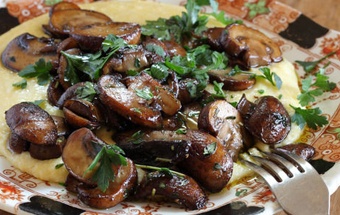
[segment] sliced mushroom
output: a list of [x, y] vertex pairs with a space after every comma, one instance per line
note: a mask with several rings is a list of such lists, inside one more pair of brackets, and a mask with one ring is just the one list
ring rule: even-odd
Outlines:
[[77, 98], [77, 94], [76, 93], [78, 89], [84, 87], [86, 84], [86, 82], [80, 82], [71, 86], [64, 91], [58, 100], [56, 104], [56, 106], [60, 108], [61, 110], [63, 107], [65, 102], [70, 99], [75, 99]]
[[59, 81], [59, 77], [57, 76], [50, 81], [50, 82], [47, 89], [47, 95], [48, 101], [51, 105], [56, 106], [57, 106], [58, 101], [64, 92], [64, 88], [61, 85]]
[[125, 73], [129, 71], [141, 71], [151, 65], [151, 63], [149, 60], [149, 56], [151, 56], [151, 53], [146, 50], [141, 46], [137, 46], [136, 48], [124, 50], [120, 51], [117, 55], [114, 56], [104, 65], [103, 70], [103, 74], [110, 74], [114, 72], [118, 72]]
[[238, 157], [239, 152], [243, 149], [243, 143], [242, 128], [243, 130], [242, 119], [240, 113], [230, 104], [224, 100], [217, 100], [210, 103], [204, 107], [200, 113], [198, 121], [198, 128], [207, 131], [220, 140], [222, 144], [226, 147], [228, 152], [234, 161], [236, 161]]
[[28, 151], [29, 149], [30, 143], [27, 141], [21, 138], [20, 137], [20, 136], [12, 132], [11, 133], [7, 143], [10, 150], [11, 151], [15, 153], [19, 154], [25, 151]]
[[[59, 62], [59, 66], [57, 70], [58, 75], [59, 79], [59, 82], [64, 89], [65, 90], [77, 83], [72, 83], [72, 82], [67, 75], [68, 60], [67, 59], [64, 55], [61, 55], [60, 58]], [[75, 55], [79, 55], [81, 52], [81, 50], [77, 48], [74, 48], [64, 51], [68, 54]], [[59, 104], [58, 105], [59, 107]]]
[[186, 135], [182, 134], [178, 134], [174, 131], [156, 130], [134, 130], [132, 131], [117, 133], [113, 138], [117, 145], [125, 152], [127, 157], [131, 158], [134, 162], [157, 166], [172, 166], [181, 161], [185, 159], [188, 155], [190, 143]]
[[305, 144], [307, 143], [292, 143], [294, 144], [290, 144], [275, 148], [278, 150], [286, 152], [285, 151], [291, 152], [301, 157], [306, 160], [309, 160], [314, 156], [315, 152], [315, 148], [311, 145]]
[[43, 144], [45, 145], [40, 144], [30, 143], [29, 150], [30, 156], [33, 158], [40, 160], [45, 160], [57, 158], [61, 156], [63, 147], [65, 143], [65, 138], [61, 137], [62, 138], [58, 138], [55, 144]]
[[11, 70], [16, 72], [20, 71], [29, 65], [35, 64], [39, 59], [43, 59], [47, 62], [51, 62], [55, 67], [58, 63], [58, 57], [57, 53], [58, 41], [42, 37], [40, 38], [28, 33], [25, 33], [18, 36], [11, 41], [6, 47], [2, 54], [2, 62], [4, 66]]
[[76, 27], [88, 25], [90, 25], [94, 23], [101, 23], [112, 22], [111, 18], [106, 15], [102, 13], [90, 10], [78, 9], [69, 9], [65, 10], [55, 10], [51, 15], [49, 21], [49, 29], [51, 30], [54, 35], [66, 38], [72, 30]]
[[277, 44], [263, 33], [255, 29], [246, 26], [242, 24], [233, 24], [226, 27], [226, 28], [222, 33], [220, 39], [226, 53], [233, 58], [237, 58], [237, 59], [242, 61], [244, 67], [248, 68], [253, 67], [266, 66], [273, 62], [280, 62], [282, 59], [282, 55], [280, 49]]
[[69, 2], [63, 1], [53, 5], [50, 10], [49, 13], [50, 17], [53, 13], [53, 12], [61, 10], [76, 9], [80, 10], [81, 8], [76, 4], [72, 2]]
[[281, 102], [276, 98], [272, 96], [266, 96], [260, 97], [254, 104], [246, 99], [245, 95], [243, 95], [239, 102], [237, 106], [238, 111], [240, 112], [245, 126], [249, 132], [263, 142], [271, 145], [282, 142], [288, 134], [291, 128], [291, 122], [290, 117], [287, 111]]
[[218, 139], [211, 135], [205, 132], [197, 130], [188, 130], [186, 135], [191, 143], [191, 146], [189, 150], [189, 157], [180, 163], [178, 167], [185, 169], [185, 171], [206, 189], [211, 192], [219, 192], [226, 186], [232, 175], [233, 167], [233, 162], [231, 158], [226, 149]]
[[31, 143], [39, 144], [44, 145], [55, 145], [57, 138], [57, 128], [50, 114], [38, 106], [32, 103], [26, 102], [22, 102], [13, 106], [5, 112], [6, 123], [10, 128], [12, 132], [16, 134], [21, 138]]
[[134, 164], [131, 160], [127, 158], [127, 165], [119, 165], [121, 166], [112, 165], [112, 168], [115, 175], [115, 179], [109, 183], [109, 187], [105, 192], [101, 191], [98, 187], [94, 188], [90, 188], [87, 186], [83, 186], [81, 185], [77, 187], [78, 194], [78, 198], [84, 203], [89, 206], [95, 208], [104, 209], [108, 208], [113, 207], [127, 198], [133, 191], [137, 184], [137, 173], [136, 168]]
[[223, 31], [226, 31], [226, 28], [222, 27], [212, 27], [214, 28], [209, 28], [205, 31], [203, 32], [203, 36], [207, 39], [207, 43], [215, 50], [223, 52], [223, 47], [221, 43], [221, 36], [223, 33]]
[[92, 185], [93, 186], [97, 184], [92, 180], [92, 176], [96, 169], [90, 171], [86, 171], [101, 148], [105, 143], [104, 143], [94, 135], [92, 131], [86, 128], [81, 128], [71, 133], [67, 140], [63, 150], [62, 157], [64, 163], [66, 168], [69, 172], [74, 177], [78, 180], [88, 185]]
[[73, 28], [70, 33], [70, 36], [76, 40], [80, 46], [82, 50], [87, 50], [93, 52], [100, 50], [102, 43], [106, 37], [110, 34], [112, 34], [125, 40], [129, 45], [135, 45], [139, 43], [141, 35], [141, 26], [135, 23], [121, 22], [107, 22], [105, 23], [100, 22], [96, 23], [93, 23], [89, 25], [82, 25], [78, 27]]
[[186, 175], [185, 176], [173, 174], [167, 174], [163, 172], [155, 171], [157, 172], [151, 172], [146, 175], [138, 187], [136, 192], [133, 198], [139, 199], [152, 198], [156, 198], [160, 196], [176, 203], [185, 207], [186, 209], [193, 210], [204, 208], [206, 204], [208, 199], [205, 193], [197, 183], [194, 179]]
[[177, 55], [182, 56], [184, 56], [182, 57], [186, 56], [186, 51], [181, 45], [176, 42], [172, 40], [168, 41], [168, 40], [163, 41], [164, 45], [165, 44], [167, 52], [170, 57], [179, 56]]
[[229, 70], [210, 70], [208, 73], [211, 80], [216, 80], [214, 81], [220, 82], [224, 84], [223, 87], [224, 90], [237, 91], [245, 90], [250, 88], [255, 84], [256, 80], [254, 75], [253, 74], [245, 73], [240, 73], [233, 75], [231, 75], [231, 71]]
[[85, 127], [90, 129], [93, 130], [99, 127], [102, 123], [102, 117], [100, 112], [98, 108], [92, 103], [88, 101], [81, 99], [68, 99], [70, 100], [66, 100], [63, 106], [63, 111], [67, 124], [68, 124], [74, 128], [80, 128]]
[[136, 76], [131, 76], [126, 78], [125, 81], [129, 88], [129, 89], [134, 90], [138, 94], [137, 90], [139, 90], [143, 91], [148, 89], [151, 93], [153, 98], [149, 100], [156, 103], [157, 103], [165, 114], [170, 115], [170, 116], [175, 114], [180, 110], [181, 106], [181, 104], [179, 100], [175, 97], [173, 93], [172, 93], [153, 78], [149, 74], [142, 72], [140, 75]]
[[151, 107], [148, 101], [144, 98], [138, 97], [134, 89], [128, 88], [120, 81], [114, 76], [109, 75], [105, 75], [99, 79], [98, 84], [99, 97], [102, 103], [106, 105], [124, 117], [139, 125], [141, 125], [153, 128], [160, 128], [162, 125], [162, 117], [160, 111]]

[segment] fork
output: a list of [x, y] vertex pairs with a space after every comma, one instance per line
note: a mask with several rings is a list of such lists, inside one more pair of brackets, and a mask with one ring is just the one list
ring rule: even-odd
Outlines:
[[289, 214], [296, 215], [329, 215], [330, 201], [330, 197], [328, 189], [322, 178], [310, 164], [302, 158], [295, 154], [290, 152], [283, 152], [275, 149], [270, 152], [272, 153], [262, 152], [263, 157], [251, 155], [252, 161], [242, 160], [243, 163], [262, 177], [266, 182], [283, 210]]

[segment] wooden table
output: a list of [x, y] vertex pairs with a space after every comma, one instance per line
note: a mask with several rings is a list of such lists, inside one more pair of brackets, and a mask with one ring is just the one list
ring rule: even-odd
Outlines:
[[[328, 28], [340, 31], [340, 17], [339, 19], [340, 11], [340, 7], [339, 0], [298, 0], [300, 1], [294, 0], [277, 0], [279, 1], [288, 5], [289, 5], [305, 14], [307, 16], [323, 26]], [[331, 211], [330, 215], [336, 215], [340, 214], [340, 187], [331, 197]], [[0, 215], [11, 215], [9, 214], [0, 210]], [[283, 211], [274, 215], [287, 215]]]
[[[278, 1], [290, 6], [300, 11], [305, 15], [318, 23], [323, 26], [328, 28], [340, 31], [340, 4], [339, 0], [278, 0]], [[331, 197], [331, 210], [330, 215], [336, 215], [340, 214], [340, 187]], [[287, 213], [281, 212], [274, 215], [284, 215]]]

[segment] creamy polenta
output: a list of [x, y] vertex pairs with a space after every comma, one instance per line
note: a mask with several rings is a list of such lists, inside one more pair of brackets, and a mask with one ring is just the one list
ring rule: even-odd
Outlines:
[[[28, 81], [28, 85], [26, 89], [17, 89], [11, 85], [21, 80], [19, 76], [0, 65], [0, 91], [3, 96], [0, 105], [0, 154], [6, 157], [11, 164], [22, 171], [26, 172], [40, 179], [53, 182], [64, 182], [68, 173], [64, 167], [56, 168], [56, 165], [63, 163], [61, 158], [42, 161], [31, 158], [28, 152], [16, 154], [7, 149], [7, 144], [10, 130], [5, 121], [5, 111], [15, 104], [25, 101], [46, 100], [46, 94], [47, 86], [39, 86], [34, 79]], [[109, 16], [115, 21], [136, 22], [144, 25], [144, 20], [154, 20], [160, 17], [166, 18], [181, 13], [185, 9], [178, 6], [141, 1], [111, 1], [109, 2], [98, 2], [90, 4], [81, 5], [82, 8], [89, 9], [101, 12]], [[279, 63], [274, 63], [268, 67], [282, 79], [282, 88], [279, 90], [267, 81], [259, 79], [255, 85], [250, 89], [244, 91], [234, 92], [227, 92], [227, 100], [231, 102], [237, 102], [244, 92], [250, 101], [254, 101], [257, 98], [264, 95], [271, 95], [278, 97], [292, 116], [293, 111], [289, 106], [290, 104], [294, 106], [299, 106], [297, 96], [300, 92], [298, 82], [298, 78], [292, 64], [286, 60]], [[48, 14], [44, 15], [26, 22], [4, 34], [0, 38], [0, 52], [2, 53], [6, 46], [14, 37], [23, 33], [28, 32], [39, 37], [44, 35], [41, 25], [48, 23]], [[292, 128], [284, 143], [292, 143], [299, 139], [302, 133], [301, 129], [296, 125], [292, 123]], [[249, 170], [241, 165], [236, 164], [234, 170], [234, 174], [233, 181], [242, 176], [249, 173]], [[54, 115], [62, 115], [61, 111], [45, 102], [45, 110]], [[211, 20], [210, 26], [214, 26], [218, 25], [216, 21]], [[253, 72], [260, 73], [256, 68]], [[154, 12], [157, 6], [157, 13]]]

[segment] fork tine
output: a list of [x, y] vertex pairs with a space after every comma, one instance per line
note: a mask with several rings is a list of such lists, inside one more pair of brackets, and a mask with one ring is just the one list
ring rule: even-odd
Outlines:
[[277, 182], [277, 180], [269, 173], [264, 169], [258, 165], [252, 162], [245, 160], [241, 160], [241, 162], [261, 176], [267, 183], [270, 187], [275, 185]]
[[255, 156], [253, 156], [254, 159], [261, 164], [262, 168], [266, 170], [269, 174], [273, 175], [277, 182], [281, 182], [285, 181], [288, 177], [287, 175], [278, 165], [271, 161], [261, 157]]
[[270, 160], [274, 162], [283, 169], [283, 170], [290, 178], [294, 176], [295, 175], [300, 173], [299, 169], [292, 163], [288, 160], [284, 158], [283, 157], [273, 153], [268, 153], [264, 152], [265, 156]]

